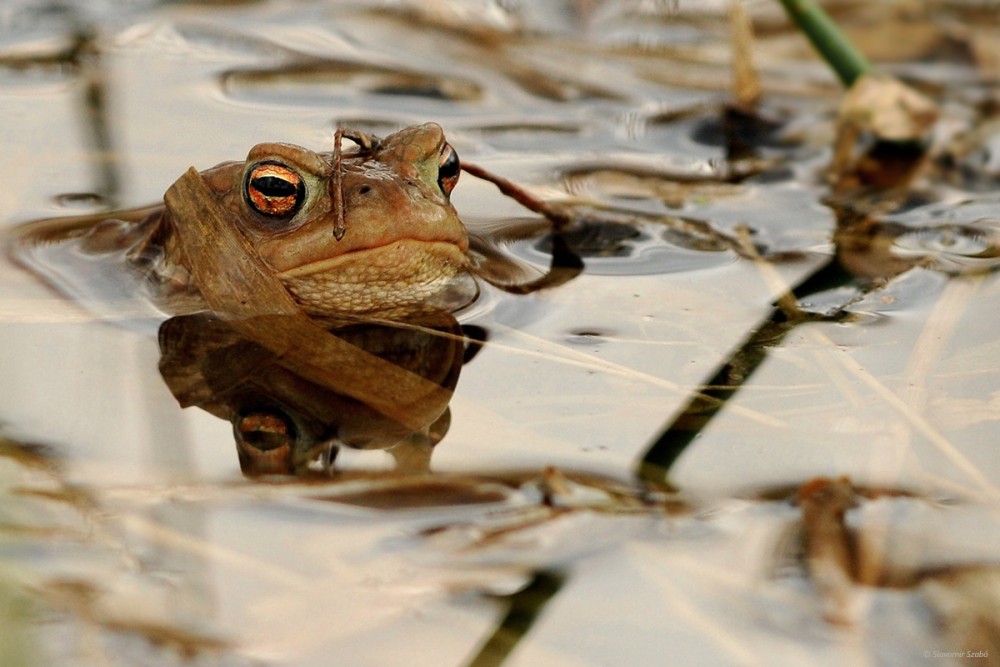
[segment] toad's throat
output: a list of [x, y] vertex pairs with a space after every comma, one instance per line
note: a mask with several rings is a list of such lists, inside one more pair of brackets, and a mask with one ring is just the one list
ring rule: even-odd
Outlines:
[[307, 313], [318, 315], [337, 315], [347, 313], [364, 313], [421, 307], [447, 288], [453, 278], [468, 266], [468, 259], [462, 247], [452, 242], [403, 240], [381, 246], [352, 252], [307, 264], [278, 274], [279, 278]]

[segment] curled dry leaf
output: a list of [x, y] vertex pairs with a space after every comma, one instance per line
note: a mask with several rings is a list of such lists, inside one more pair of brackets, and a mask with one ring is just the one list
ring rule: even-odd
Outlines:
[[[866, 75], [858, 79], [847, 92], [840, 106], [831, 172], [840, 189], [858, 184], [875, 186], [879, 188], [896, 187], [909, 182], [926, 154], [923, 147], [940, 113], [936, 103], [914, 89], [891, 77], [878, 75]], [[875, 138], [874, 146], [861, 156], [856, 156], [859, 140], [866, 136]]]
[[936, 103], [921, 93], [892, 77], [881, 75], [867, 75], [858, 79], [846, 93], [839, 110], [839, 122], [841, 126], [850, 125], [871, 133], [880, 140], [899, 142], [923, 140], [937, 119], [939, 111]]

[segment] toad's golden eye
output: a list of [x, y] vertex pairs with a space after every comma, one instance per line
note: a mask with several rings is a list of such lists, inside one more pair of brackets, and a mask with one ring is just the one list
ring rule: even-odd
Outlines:
[[438, 184], [443, 193], [447, 196], [455, 187], [458, 181], [461, 169], [460, 161], [456, 152], [449, 144], [445, 144], [442, 149], [439, 158]]
[[299, 210], [305, 198], [305, 188], [302, 177], [295, 171], [286, 165], [275, 162], [262, 162], [250, 169], [247, 175], [245, 185], [245, 194], [248, 202], [255, 210], [264, 215], [277, 218], [289, 218]]

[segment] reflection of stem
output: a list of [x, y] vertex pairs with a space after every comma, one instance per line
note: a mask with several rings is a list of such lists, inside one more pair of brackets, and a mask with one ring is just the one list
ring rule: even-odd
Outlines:
[[532, 293], [541, 289], [559, 286], [577, 277], [584, 269], [583, 261], [570, 246], [563, 234], [576, 220], [572, 210], [550, 203], [532, 194], [522, 187], [479, 166], [463, 162], [462, 169], [474, 176], [494, 184], [504, 195], [512, 198], [526, 208], [547, 218], [552, 224], [552, 259], [549, 271], [536, 280], [520, 285], [508, 285], [492, 283], [497, 287], [511, 293], [522, 294]]
[[747, 13], [742, 0], [735, 0], [729, 4], [729, 17], [732, 48], [733, 102], [739, 108], [749, 112], [756, 107], [761, 95], [761, 88], [754, 60], [754, 38], [752, 21]]
[[108, 121], [106, 86], [106, 78], [102, 70], [100, 52], [95, 34], [88, 28], [79, 25], [76, 29], [75, 43], [70, 60], [78, 69], [84, 84], [84, 95], [81, 108], [87, 135], [92, 143], [91, 147], [96, 181], [93, 189], [103, 199], [103, 203], [109, 208], [115, 208], [120, 191], [120, 182], [112, 139]]
[[541, 570], [536, 572], [527, 586], [510, 596], [510, 607], [506, 615], [480, 650], [468, 663], [470, 667], [492, 667], [501, 665], [510, 655], [538, 618], [543, 608], [560, 590], [566, 578], [559, 572]]

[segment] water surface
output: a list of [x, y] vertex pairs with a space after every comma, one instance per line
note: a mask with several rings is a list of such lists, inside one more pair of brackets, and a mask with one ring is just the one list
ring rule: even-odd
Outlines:
[[[153, 203], [191, 164], [202, 170], [272, 139], [327, 151], [340, 124], [383, 135], [413, 122], [437, 121], [461, 156], [585, 214], [592, 225], [569, 241], [586, 266], [581, 275], [553, 289], [516, 296], [483, 283], [477, 300], [454, 314], [467, 331], [485, 331], [487, 343], [462, 369], [450, 405], [451, 425], [432, 455], [433, 478], [384, 476], [392, 461], [383, 451], [342, 451], [332, 480], [252, 480], [241, 476], [230, 424], [197, 408], [181, 409], [158, 371], [157, 315], [128, 309], [66, 272], [61, 291], [6, 259], [0, 265], [0, 350], [4, 555], [11, 587], [26, 600], [25, 642], [39, 664], [485, 664], [510, 649], [506, 664], [915, 664], [929, 651], [1000, 651], [995, 563], [1000, 552], [996, 314], [1000, 290], [989, 256], [998, 223], [994, 54], [985, 50], [998, 25], [943, 2], [932, 9], [978, 31], [970, 51], [947, 48], [961, 31], [926, 38], [926, 50], [879, 64], [904, 75], [943, 104], [942, 136], [971, 130], [975, 148], [914, 184], [911, 201], [876, 219], [890, 255], [856, 252], [843, 261], [885, 272], [875, 288], [847, 280], [801, 297], [814, 321], [775, 326], [775, 300], [843, 252], [825, 174], [839, 93], [836, 83], [771, 9], [755, 5], [765, 125], [750, 141], [751, 155], [728, 159], [721, 113], [730, 98], [726, 8], [682, 3], [447, 3], [135, 3], [125, 12], [111, 3], [48, 10], [13, 2], [0, 16], [0, 93], [7, 164], [0, 216], [5, 229], [35, 219]], [[910, 573], [905, 587], [863, 586], [835, 611], [798, 556], [796, 488], [815, 477], [843, 475], [863, 490], [847, 524], [888, 553], [889, 568]], [[529, 229], [495, 251], [542, 273], [553, 250], [543, 222], [489, 185], [465, 174], [452, 199], [470, 230]], [[666, 434], [726, 365], [743, 379], [692, 433], [662, 486], [640, 484], [635, 471], [653, 443]], [[896, 17], [888, 24], [918, 33], [926, 24]]]

